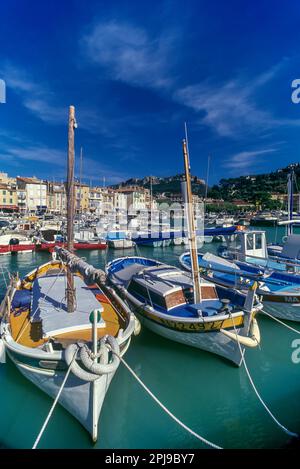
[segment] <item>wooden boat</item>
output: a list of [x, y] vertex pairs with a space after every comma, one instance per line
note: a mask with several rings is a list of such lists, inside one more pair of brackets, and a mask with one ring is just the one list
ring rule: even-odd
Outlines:
[[22, 233], [18, 233], [16, 230], [11, 232], [7, 232], [0, 236], [0, 254], [20, 253], [25, 252], [30, 252], [34, 251], [35, 247], [30, 238], [26, 236], [26, 235]]
[[192, 270], [192, 275], [177, 268], [153, 260], [140, 257], [125, 257], [114, 260], [106, 265], [106, 272], [110, 281], [120, 294], [126, 298], [143, 324], [154, 332], [166, 338], [208, 351], [217, 354], [230, 360], [237, 365], [241, 364], [243, 350], [247, 347], [256, 347], [260, 341], [259, 330], [255, 315], [262, 307], [255, 294], [255, 286], [245, 295], [234, 290], [224, 288], [200, 279], [197, 255], [196, 233], [193, 213], [190, 173], [186, 142], [184, 139], [183, 146], [186, 180], [183, 190], [188, 216], [189, 237], [191, 246]]
[[70, 106], [69, 125], [68, 194], [68, 251], [57, 247], [52, 260], [33, 270], [21, 280], [16, 275], [12, 277], [0, 310], [0, 361], [4, 362], [7, 355], [25, 377], [53, 398], [59, 397], [59, 403], [67, 409], [87, 430], [95, 442], [98, 435], [98, 422], [103, 401], [120, 362], [119, 357], [125, 353], [129, 346], [135, 327], [135, 318], [126, 305], [107, 283], [104, 272], [95, 269], [72, 253], [74, 204], [73, 175], [73, 149], [72, 134], [75, 124], [74, 108]]
[[194, 301], [192, 276], [181, 270], [154, 260], [141, 257], [124, 257], [112, 261], [107, 265], [106, 270], [109, 279], [118, 291], [130, 304], [143, 325], [163, 337], [220, 355], [239, 365], [241, 364], [241, 354], [239, 348], [239, 343], [243, 350], [247, 347], [255, 347], [260, 343], [259, 330], [255, 315], [263, 306], [256, 298], [253, 291], [246, 295], [231, 289], [221, 287], [213, 283], [201, 280], [201, 299], [196, 304]]
[[[265, 311], [278, 318], [300, 322], [300, 275], [279, 270], [264, 267], [237, 260], [233, 262], [214, 255], [210, 253], [198, 253], [198, 260], [202, 277], [213, 282], [218, 285], [230, 288], [236, 288], [244, 292], [256, 282], [258, 283], [257, 293], [262, 299]], [[187, 271], [191, 271], [191, 259], [188, 251], [180, 256], [180, 263]]]
[[[73, 245], [75, 250], [99, 250], [106, 249], [107, 245], [106, 241], [102, 240], [104, 241], [90, 242], [74, 242]], [[54, 243], [50, 242], [48, 243], [36, 243], [35, 248], [36, 251], [47, 251], [52, 252], [55, 248], [56, 247], [67, 247], [67, 243], [55, 242]]]

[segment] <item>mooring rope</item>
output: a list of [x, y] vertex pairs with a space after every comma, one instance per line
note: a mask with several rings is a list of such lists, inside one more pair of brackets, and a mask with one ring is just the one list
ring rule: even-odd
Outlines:
[[78, 347], [77, 347], [71, 362], [64, 378], [57, 395], [44, 422], [44, 423], [36, 439], [32, 448], [32, 449], [36, 449], [39, 442], [43, 434], [52, 415], [60, 396], [63, 389], [65, 385], [69, 375], [71, 371], [72, 366], [77, 354]]
[[148, 394], [164, 411], [168, 415], [178, 424], [183, 428], [189, 433], [207, 445], [213, 448], [218, 449], [223, 449], [223, 448], [206, 439], [194, 431], [186, 425], [169, 410], [152, 392], [136, 374], [133, 370], [121, 356], [112, 350], [112, 351], [120, 360], [132, 375], [144, 389]]
[[259, 400], [267, 412], [276, 424], [287, 434], [292, 437], [294, 437], [298, 438], [300, 436], [296, 433], [292, 432], [279, 422], [268, 407], [259, 393], [254, 383], [246, 363], [243, 351], [242, 350], [239, 340], [235, 324], [232, 317], [231, 312], [229, 312], [230, 317], [232, 321], [233, 326], [236, 336], [237, 341], [241, 355], [241, 359], [245, 369], [246, 373], [256, 395]]
[[3, 279], [5, 284], [6, 290], [8, 286], [6, 279], [4, 269], [2, 265], [1, 264], [1, 268]]
[[274, 316], [264, 310], [259, 311], [264, 314], [265, 314], [271, 318], [284, 326], [294, 332], [298, 334], [300, 334], [300, 331], [288, 325]]

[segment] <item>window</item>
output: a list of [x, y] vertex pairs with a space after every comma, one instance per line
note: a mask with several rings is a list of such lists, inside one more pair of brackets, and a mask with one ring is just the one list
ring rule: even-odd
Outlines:
[[166, 305], [165, 298], [162, 296], [146, 288], [133, 280], [132, 280], [128, 288], [129, 293], [136, 294], [142, 297], [149, 303], [149, 296], [150, 294], [151, 301], [155, 304], [167, 310]]
[[6, 198], [3, 198], [3, 202], [5, 205], [6, 202]]
[[262, 249], [262, 234], [258, 234], [258, 232], [255, 236], [255, 249]]
[[246, 249], [248, 250], [253, 249], [254, 245], [254, 237], [251, 233], [251, 235], [248, 235], [247, 238], [247, 244]]
[[13, 200], [14, 199], [10, 198], [10, 204], [13, 204]]
[[3, 195], [6, 195], [6, 190], [4, 190], [2, 191]]

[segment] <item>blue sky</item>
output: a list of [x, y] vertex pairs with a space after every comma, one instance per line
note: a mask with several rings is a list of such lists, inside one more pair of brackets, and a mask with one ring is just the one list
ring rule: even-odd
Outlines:
[[181, 141], [184, 135], [184, 120], [188, 123], [192, 173], [205, 178], [208, 154], [212, 155], [210, 182], [217, 182], [220, 178], [269, 171], [299, 160], [300, 148], [300, 106], [291, 102], [292, 81], [300, 77], [300, 4], [297, 0], [252, 2], [240, 0], [136, 1], [63, 1], [39, 2], [28, 0], [1, 1], [0, 52], [0, 77], [6, 81], [7, 103], [0, 105], [0, 170], [15, 175], [32, 175], [59, 180], [65, 177], [68, 105], [75, 104], [77, 117], [76, 146], [77, 172], [80, 145], [84, 151], [83, 177], [99, 185], [105, 176], [107, 182], [114, 183], [128, 178], [149, 175], [166, 176], [183, 171]]

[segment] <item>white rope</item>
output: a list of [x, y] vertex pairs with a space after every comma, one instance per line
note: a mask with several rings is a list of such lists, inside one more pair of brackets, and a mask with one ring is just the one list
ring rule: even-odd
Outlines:
[[255, 393], [261, 403], [267, 412], [276, 424], [286, 433], [290, 436], [293, 437], [298, 437], [298, 434], [292, 432], [279, 422], [270, 410], [260, 395], [253, 381], [245, 360], [243, 351], [242, 350], [238, 337], [237, 331], [231, 313], [229, 313], [231, 318], [232, 322], [236, 335], [236, 337], [239, 348], [241, 355], [242, 362], [244, 366], [246, 373]]
[[300, 331], [288, 325], [274, 316], [267, 312], [263, 310], [259, 311], [264, 314], [265, 314], [270, 317], [274, 320], [281, 324], [292, 331], [298, 334], [300, 334]]
[[7, 290], [8, 285], [7, 284], [7, 283], [4, 270], [2, 265], [1, 264], [1, 268], [3, 279]]
[[211, 442], [192, 430], [180, 420], [169, 410], [167, 408], [150, 390], [136, 374], [120, 355], [113, 351], [111, 352], [117, 355], [117, 356], [124, 365], [132, 375], [144, 389], [148, 394], [166, 413], [178, 424], [193, 436], [209, 446], [210, 446], [216, 449], [223, 449], [223, 448]]
[[39, 442], [54, 411], [56, 405], [58, 401], [62, 391], [65, 385], [69, 375], [71, 371], [71, 368], [76, 357], [77, 352], [78, 348], [77, 348], [75, 352], [69, 367], [67, 371], [63, 381], [56, 397], [45, 420], [43, 425], [38, 435], [32, 448], [32, 449], [36, 449]]

